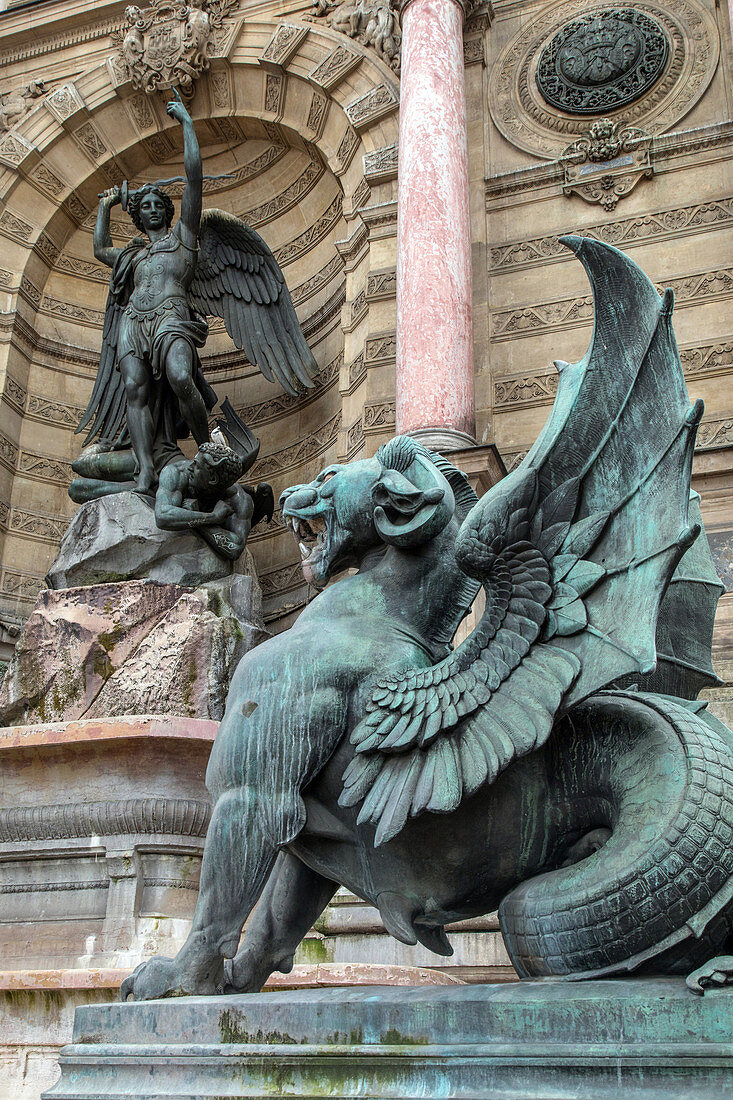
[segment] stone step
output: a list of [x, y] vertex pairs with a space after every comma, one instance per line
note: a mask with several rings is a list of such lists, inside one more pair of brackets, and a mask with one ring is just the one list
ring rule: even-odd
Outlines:
[[72, 1044], [61, 1053], [61, 1081], [44, 1095], [49, 1100], [111, 1100], [158, 1097], [173, 1100], [222, 1097], [356, 1097], [389, 1100], [408, 1098], [470, 1100], [623, 1100], [727, 1100], [733, 1096], [733, 990], [709, 990], [703, 998], [690, 994], [680, 978], [577, 982], [552, 981], [497, 985], [317, 989], [242, 996], [177, 998], [164, 1001], [90, 1006], [77, 1010]]

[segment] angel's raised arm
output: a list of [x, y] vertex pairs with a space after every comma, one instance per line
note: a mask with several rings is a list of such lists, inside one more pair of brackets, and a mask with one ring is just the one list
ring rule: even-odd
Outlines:
[[94, 256], [101, 262], [112, 267], [120, 253], [121, 249], [114, 247], [112, 241], [110, 233], [110, 215], [111, 207], [121, 201], [119, 188], [114, 187], [105, 191], [101, 196], [94, 233]]
[[198, 236], [202, 207], [202, 184], [203, 178], [201, 153], [192, 120], [178, 92], [173, 88], [173, 99], [167, 104], [167, 113], [182, 124], [184, 140], [184, 167], [186, 182], [182, 198], [181, 211], [181, 222], [184, 228], [192, 234], [195, 242]]

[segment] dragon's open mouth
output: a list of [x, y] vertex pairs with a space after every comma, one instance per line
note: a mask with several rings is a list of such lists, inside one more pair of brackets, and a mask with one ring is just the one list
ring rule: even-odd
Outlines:
[[309, 583], [317, 583], [317, 577], [324, 565], [324, 560], [327, 556], [330, 542], [327, 525], [324, 516], [313, 516], [306, 518], [291, 515], [287, 517], [292, 525], [293, 532], [300, 549], [304, 574]]

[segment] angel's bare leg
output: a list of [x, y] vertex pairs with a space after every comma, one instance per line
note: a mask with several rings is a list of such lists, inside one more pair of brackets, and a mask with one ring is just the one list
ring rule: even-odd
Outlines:
[[239, 992], [258, 992], [272, 972], [277, 970], [288, 974], [292, 968], [294, 952], [302, 940], [338, 889], [338, 884], [305, 866], [298, 858], [288, 852], [281, 852], [258, 903], [245, 930], [243, 942], [235, 958], [224, 966], [228, 986]]
[[201, 395], [193, 380], [194, 365], [192, 348], [185, 339], [176, 339], [171, 345], [166, 358], [165, 367], [168, 380], [178, 400], [183, 417], [189, 426], [198, 446], [209, 441], [208, 417], [205, 404]]
[[216, 802], [207, 837], [202, 865], [200, 892], [189, 937], [175, 959], [155, 957], [144, 963], [124, 982], [121, 991], [124, 1000], [131, 993], [134, 999], [151, 999], [177, 993], [213, 993], [223, 985], [223, 958], [232, 958], [237, 951], [244, 922], [257, 901], [277, 857], [277, 840], [265, 832], [264, 822], [268, 815], [256, 791], [248, 786], [224, 792]]
[[154, 426], [149, 404], [149, 391], [148, 370], [144, 363], [133, 354], [126, 354], [119, 362], [119, 368], [125, 387], [127, 399], [127, 422], [131, 440], [139, 468], [135, 487], [139, 492], [150, 493], [155, 486], [156, 476], [153, 459]]

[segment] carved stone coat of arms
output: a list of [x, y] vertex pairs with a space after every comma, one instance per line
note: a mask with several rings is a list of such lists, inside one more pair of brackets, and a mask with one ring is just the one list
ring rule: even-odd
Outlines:
[[191, 0], [187, 3], [171, 3], [164, 0], [154, 0], [149, 7], [128, 6], [125, 10], [126, 26], [111, 35], [120, 52], [133, 86], [148, 93], [175, 87], [185, 96], [193, 95], [194, 82], [210, 65], [210, 50], [230, 11], [237, 7], [238, 0]]

